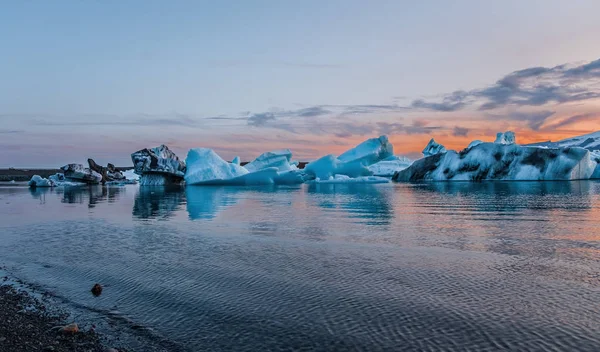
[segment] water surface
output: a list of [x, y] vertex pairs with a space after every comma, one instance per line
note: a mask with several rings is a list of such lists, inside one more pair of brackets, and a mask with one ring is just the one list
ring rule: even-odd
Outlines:
[[[600, 351], [600, 182], [567, 182], [457, 183], [354, 185], [307, 185], [288, 187], [207, 187], [161, 188], [132, 186], [67, 188], [31, 190], [15, 186], [0, 187], [0, 263], [21, 278], [47, 289], [73, 306], [139, 332], [146, 339], [168, 341], [166, 349], [190, 351], [329, 350], [384, 351], [545, 350], [556, 351]], [[106, 286], [102, 296], [94, 299], [88, 291], [96, 281]]]

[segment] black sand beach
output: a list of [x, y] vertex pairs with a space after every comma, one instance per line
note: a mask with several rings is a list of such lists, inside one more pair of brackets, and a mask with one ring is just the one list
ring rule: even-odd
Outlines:
[[[67, 321], [68, 315], [49, 311], [44, 303], [30, 295], [27, 291], [21, 290], [9, 284], [1, 284], [0, 289], [0, 351], [7, 352], [42, 351], [79, 351], [94, 352], [123, 351], [103, 346], [97, 333], [93, 330], [93, 326], [87, 327], [78, 327], [75, 333], [73, 325], [65, 329], [65, 327], [74, 322]], [[5, 283], [7, 278], [2, 279]]]

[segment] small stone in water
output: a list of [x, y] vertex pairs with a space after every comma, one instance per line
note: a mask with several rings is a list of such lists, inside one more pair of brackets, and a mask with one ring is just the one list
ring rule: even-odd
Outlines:
[[100, 284], [96, 283], [91, 290], [92, 294], [95, 296], [99, 296], [102, 292], [102, 286]]

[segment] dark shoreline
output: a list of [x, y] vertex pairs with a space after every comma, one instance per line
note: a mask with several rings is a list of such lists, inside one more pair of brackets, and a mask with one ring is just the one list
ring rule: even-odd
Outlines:
[[[187, 350], [184, 346], [157, 334], [151, 329], [140, 325], [121, 315], [83, 306], [68, 300], [42, 287], [25, 282], [12, 274], [6, 267], [0, 265], [0, 352], [54, 351], [61, 352], [132, 352], [136, 351], [155, 352], [178, 352]], [[79, 331], [74, 334], [63, 331], [64, 326], [76, 323]], [[89, 287], [89, 296], [93, 299], [92, 287]]]
[[78, 332], [74, 333], [63, 331], [63, 327], [74, 322], [68, 320], [70, 315], [50, 308], [43, 298], [36, 298], [26, 289], [19, 288], [17, 284], [9, 282], [5, 275], [0, 281], [0, 350], [4, 352], [47, 351], [56, 351], [61, 352], [74, 351], [105, 352], [126, 351], [122, 349], [114, 349], [106, 346], [102, 343], [100, 335], [94, 331], [94, 326], [78, 326]]

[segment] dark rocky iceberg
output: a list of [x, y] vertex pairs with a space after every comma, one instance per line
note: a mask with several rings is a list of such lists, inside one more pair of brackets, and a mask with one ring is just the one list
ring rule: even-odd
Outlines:
[[119, 171], [116, 168], [113, 164], [109, 163], [104, 167], [96, 163], [92, 158], [88, 158], [89, 169], [96, 172], [102, 176], [102, 183], [120, 181], [125, 181], [126, 177]]
[[89, 184], [97, 184], [103, 181], [102, 175], [97, 172], [85, 167], [81, 164], [69, 164], [60, 168], [63, 170], [64, 178], [71, 181], [79, 182]]
[[186, 170], [186, 164], [178, 158], [176, 154], [171, 151], [166, 145], [162, 145], [154, 148], [146, 148], [131, 154], [135, 173], [141, 176], [140, 181], [140, 185], [154, 185], [177, 184], [182, 183]]
[[545, 148], [521, 146], [514, 144], [508, 145], [493, 143], [480, 143], [460, 152], [450, 151], [430, 156], [416, 161], [409, 167], [394, 174], [393, 181], [468, 181], [501, 180], [573, 180], [589, 179], [597, 173], [598, 164], [596, 156], [586, 149], [578, 148]]

